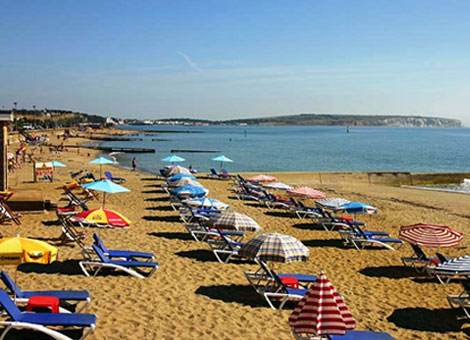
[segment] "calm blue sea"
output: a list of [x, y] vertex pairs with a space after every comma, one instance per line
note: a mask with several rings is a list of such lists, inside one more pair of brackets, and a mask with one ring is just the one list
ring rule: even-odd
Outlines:
[[[399, 128], [377, 127], [350, 127], [350, 133], [346, 133], [346, 127], [256, 127], [220, 126], [200, 127], [174, 126], [133, 126], [132, 129], [155, 130], [150, 135], [141, 133], [134, 137], [144, 140], [128, 142], [116, 141], [103, 143], [104, 146], [134, 147], [155, 148], [156, 154], [119, 154], [113, 155], [122, 166], [130, 166], [132, 157], [137, 157], [138, 169], [154, 173], [165, 164], [160, 159], [170, 155], [171, 149], [207, 150], [218, 151], [214, 153], [177, 153], [187, 160], [181, 164], [185, 166], [193, 165], [201, 172], [207, 172], [211, 167], [218, 168], [219, 164], [210, 160], [221, 153], [235, 161], [225, 166], [230, 171], [376, 171], [380, 170], [422, 172], [470, 171], [470, 128]], [[182, 133], [158, 133], [159, 130], [178, 130]], [[168, 139], [168, 141], [152, 141], [152, 139]], [[203, 133], [183, 133], [187, 130]]]

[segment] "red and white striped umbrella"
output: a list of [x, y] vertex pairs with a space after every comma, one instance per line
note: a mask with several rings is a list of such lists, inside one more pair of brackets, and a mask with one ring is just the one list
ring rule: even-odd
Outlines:
[[279, 180], [275, 177], [261, 174], [260, 175], [254, 176], [247, 179], [247, 181], [252, 182], [260, 183], [267, 182], [276, 182]]
[[314, 199], [322, 199], [326, 197], [325, 193], [322, 192], [309, 187], [301, 187], [293, 189], [287, 191], [288, 194], [294, 196], [307, 198]]
[[448, 226], [423, 223], [419, 223], [414, 225], [402, 226], [400, 229], [399, 234], [399, 238], [412, 244], [428, 247], [451, 247], [460, 243], [463, 238], [463, 233]]
[[347, 330], [351, 330], [355, 328], [355, 319], [349, 311], [341, 297], [334, 288], [323, 272], [311, 286], [305, 296], [301, 299], [289, 318], [289, 323], [293, 332], [297, 335], [319, 336], [326, 335], [344, 335]]

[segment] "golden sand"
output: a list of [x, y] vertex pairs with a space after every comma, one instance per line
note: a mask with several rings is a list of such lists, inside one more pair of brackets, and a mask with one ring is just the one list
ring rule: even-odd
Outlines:
[[[171, 210], [167, 197], [160, 188], [161, 181], [150, 175], [113, 168], [113, 175], [128, 178], [125, 184], [132, 192], [108, 196], [106, 207], [122, 212], [134, 223], [127, 230], [86, 228], [87, 236], [86, 243], [91, 245], [93, 232], [98, 232], [108, 247], [116, 249], [130, 249], [154, 252], [161, 266], [151, 278], [142, 280], [124, 275], [85, 277], [77, 266], [81, 256], [79, 246], [59, 246], [59, 261], [47, 266], [24, 264], [18, 270], [18, 284], [23, 289], [88, 289], [92, 296], [92, 302], [85, 312], [98, 314], [97, 328], [90, 339], [293, 339], [287, 320], [295, 304], [281, 311], [270, 309], [248, 284], [242, 272], [255, 269], [255, 264], [243, 263], [222, 264], [216, 261], [207, 244], [193, 241], [186, 232], [175, 211]], [[460, 311], [450, 309], [445, 295], [460, 293], [461, 287], [456, 281], [445, 285], [402, 267], [400, 256], [410, 255], [410, 248], [406, 244], [400, 251], [378, 250], [359, 250], [344, 248], [337, 233], [324, 231], [321, 227], [311, 225], [309, 220], [295, 219], [279, 210], [269, 210], [250, 202], [237, 201], [229, 189], [231, 183], [201, 178], [200, 182], [210, 190], [210, 196], [230, 204], [232, 210], [249, 215], [259, 222], [265, 232], [278, 232], [293, 235], [310, 248], [311, 256], [307, 262], [278, 265], [278, 271], [317, 274], [323, 270], [337, 290], [344, 296], [346, 303], [357, 320], [357, 328], [390, 332], [397, 340], [434, 339], [470, 339], [468, 325]], [[384, 230], [397, 237], [399, 226], [423, 221], [451, 225], [467, 234], [469, 230], [470, 197], [458, 194], [420, 191], [379, 185], [338, 183], [329, 185], [315, 185], [317, 189], [324, 190], [329, 197], [338, 196], [370, 203], [379, 209], [379, 215], [362, 218], [371, 230]], [[70, 179], [68, 172], [86, 167], [97, 175], [100, 167], [87, 164], [97, 153], [82, 149], [79, 156], [75, 149], [56, 155], [35, 153], [38, 160], [56, 159], [68, 165], [67, 169], [57, 169], [58, 175], [54, 183], [32, 183], [32, 170], [30, 165], [10, 177], [11, 189], [39, 189], [44, 191], [46, 198], [63, 206], [66, 202], [61, 194], [60, 184]], [[23, 226], [1, 225], [0, 232], [5, 236], [21, 235], [48, 240], [52, 245], [61, 233], [54, 211], [41, 214], [27, 214], [22, 217]], [[286, 183], [301, 184], [318, 183], [310, 178], [308, 173], [277, 173], [278, 178]], [[468, 239], [464, 239], [461, 247], [442, 251], [448, 256], [467, 254]], [[90, 201], [90, 208], [100, 207], [100, 201]], [[14, 267], [4, 267], [10, 274], [14, 274]]]

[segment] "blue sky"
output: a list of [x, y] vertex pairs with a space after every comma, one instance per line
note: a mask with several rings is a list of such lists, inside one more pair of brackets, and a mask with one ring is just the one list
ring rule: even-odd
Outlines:
[[60, 108], [113, 116], [146, 118], [181, 117], [224, 119], [303, 113], [363, 114], [417, 114], [458, 118], [470, 125], [470, 40], [468, 36], [470, 29], [470, 1], [408, 0], [394, 0], [228, 1], [117, 1], [4, 1], [0, 0], [0, 105], [9, 109], [16, 100], [19, 107]]

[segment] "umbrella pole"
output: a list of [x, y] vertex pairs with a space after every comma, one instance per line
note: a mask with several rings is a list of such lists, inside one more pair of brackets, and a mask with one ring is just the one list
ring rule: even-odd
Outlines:
[[102, 175], [102, 164], [100, 164], [100, 174], [99, 179], [101, 179]]
[[105, 204], [106, 192], [103, 192], [103, 197], [102, 208], [104, 209]]

